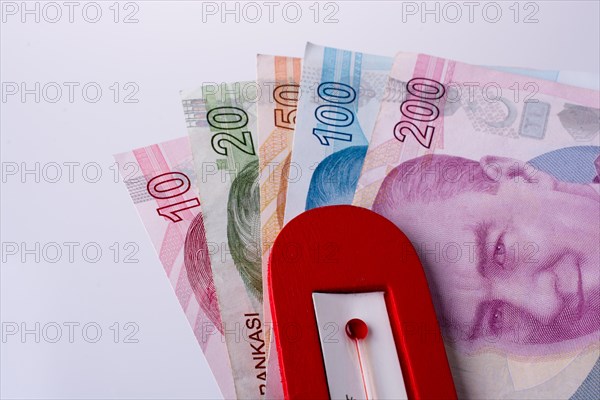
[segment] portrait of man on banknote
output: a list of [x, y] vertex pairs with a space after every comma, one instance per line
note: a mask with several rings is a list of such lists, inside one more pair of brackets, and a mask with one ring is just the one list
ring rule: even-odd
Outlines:
[[227, 233], [229, 250], [246, 288], [257, 299], [262, 300], [262, 283], [260, 233], [260, 217], [258, 159], [247, 164], [234, 179], [228, 199]]
[[[438, 315], [447, 342], [469, 354], [489, 347], [516, 356], [578, 351], [598, 341], [600, 330], [600, 260], [598, 222], [600, 218], [600, 196], [597, 189], [600, 149], [592, 145], [562, 149], [527, 162], [503, 157], [485, 156], [478, 161], [449, 155], [432, 155], [416, 158], [399, 165], [388, 173], [379, 190], [372, 209], [396, 224], [411, 240], [423, 262]], [[349, 189], [355, 187], [366, 150], [362, 145], [332, 154], [318, 166], [311, 183], [312, 199], [318, 199], [309, 208], [348, 201]], [[564, 166], [567, 156], [580, 165]], [[577, 175], [568, 174], [575, 168]]]
[[517, 355], [535, 355], [538, 350], [560, 352], [580, 350], [597, 341], [600, 328], [600, 303], [599, 244], [600, 196], [592, 184], [565, 182], [522, 161], [502, 157], [486, 156], [477, 161], [449, 155], [428, 155], [411, 160], [399, 165], [387, 174], [373, 204], [373, 210], [388, 218], [406, 233], [419, 253], [424, 266], [438, 315], [446, 340], [465, 352], [473, 352], [487, 347]]
[[[249, 291], [257, 298], [262, 298], [262, 286], [260, 264], [260, 247], [258, 201], [258, 179], [257, 162], [252, 162], [242, 170], [234, 180], [231, 193], [228, 200], [228, 244], [231, 256], [237, 262], [239, 274]], [[210, 260], [210, 249], [207, 242], [202, 213], [199, 213], [191, 223], [185, 238], [185, 266], [189, 282], [200, 306], [218, 331], [223, 331], [216, 291], [214, 283]]]
[[184, 263], [187, 277], [195, 297], [211, 323], [219, 332], [223, 331], [219, 308], [218, 300], [213, 278], [209, 254], [209, 250], [202, 215], [202, 213], [198, 213], [191, 223], [186, 234], [184, 245]]

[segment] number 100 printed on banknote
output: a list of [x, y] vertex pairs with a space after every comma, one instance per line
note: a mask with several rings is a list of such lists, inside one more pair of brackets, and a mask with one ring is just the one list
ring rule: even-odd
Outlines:
[[[392, 62], [392, 58], [320, 46], [308, 42], [302, 66], [302, 74], [296, 126], [291, 163], [297, 173], [289, 178], [285, 214], [285, 221], [288, 222], [305, 210], [333, 204], [350, 204], [354, 193], [354, 187], [339, 181], [345, 176], [336, 173], [346, 167], [342, 159], [336, 166], [322, 161], [343, 150], [350, 152], [357, 151], [364, 155], [364, 148], [369, 142]], [[326, 199], [322, 193], [335, 193]], [[358, 173], [360, 165], [350, 166], [356, 168]], [[328, 164], [332, 168], [324, 168]]]

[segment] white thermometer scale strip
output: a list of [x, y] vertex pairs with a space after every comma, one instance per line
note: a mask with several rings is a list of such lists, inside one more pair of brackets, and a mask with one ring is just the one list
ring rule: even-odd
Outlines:
[[[383, 292], [336, 294], [330, 293], [313, 293], [313, 300], [317, 321], [329, 392], [332, 399], [354, 400], [363, 399], [408, 399], [387, 310]], [[346, 324], [353, 319], [361, 320], [367, 325], [368, 332], [363, 339], [353, 339], [346, 332]]]

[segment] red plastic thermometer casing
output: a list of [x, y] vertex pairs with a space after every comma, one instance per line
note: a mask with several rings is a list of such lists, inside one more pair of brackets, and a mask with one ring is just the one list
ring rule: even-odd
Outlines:
[[272, 247], [268, 277], [274, 330], [282, 377], [285, 399], [328, 399], [329, 392], [312, 296], [314, 292], [342, 293], [383, 292], [407, 393], [410, 399], [456, 399], [456, 393], [425, 275], [417, 255], [409, 240], [398, 228], [385, 218], [369, 210], [351, 206], [329, 206], [308, 211], [295, 218], [283, 228]]

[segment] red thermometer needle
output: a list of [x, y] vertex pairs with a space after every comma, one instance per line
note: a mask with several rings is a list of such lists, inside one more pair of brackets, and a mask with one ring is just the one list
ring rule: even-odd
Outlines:
[[364, 321], [360, 319], [354, 318], [347, 322], [346, 327], [346, 333], [350, 339], [354, 341], [356, 347], [362, 380], [366, 398], [368, 400], [372, 397], [370, 393], [369, 387], [365, 373], [366, 367], [364, 364], [364, 352], [361, 352], [361, 346], [360, 342], [364, 340], [368, 334], [368, 326]]

